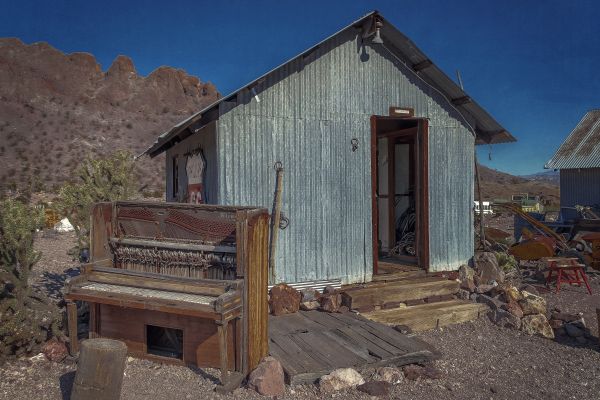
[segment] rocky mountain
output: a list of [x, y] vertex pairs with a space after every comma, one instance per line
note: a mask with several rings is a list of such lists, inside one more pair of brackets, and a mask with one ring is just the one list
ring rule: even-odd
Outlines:
[[560, 175], [558, 170], [548, 170], [550, 171], [545, 171], [527, 175], [522, 175], [522, 177], [529, 180], [538, 181], [543, 181], [559, 185], [560, 181]]
[[[169, 67], [160, 67], [145, 77], [138, 74], [131, 59], [125, 56], [118, 56], [107, 70], [103, 71], [93, 55], [86, 53], [65, 54], [46, 43], [41, 42], [28, 45], [15, 38], [0, 38], [0, 189], [29, 186], [35, 189], [51, 191], [70, 178], [79, 161], [89, 155], [107, 154], [123, 148], [137, 155], [153, 142], [158, 135], [179, 121], [218, 99], [219, 93], [212, 83], [205, 83], [181, 70]], [[139, 161], [141, 183], [162, 190], [164, 161], [160, 159], [143, 159]]]
[[[558, 184], [548, 180], [533, 179], [525, 177], [512, 175], [480, 165], [479, 167], [481, 184], [482, 198], [485, 200], [501, 199], [510, 200], [512, 194], [517, 194], [528, 193], [532, 195], [538, 195], [549, 201], [550, 205], [559, 205], [559, 188]], [[477, 192], [475, 192], [475, 198], [477, 199]]]

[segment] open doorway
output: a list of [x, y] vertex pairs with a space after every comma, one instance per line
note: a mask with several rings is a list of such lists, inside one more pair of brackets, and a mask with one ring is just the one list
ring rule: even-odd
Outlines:
[[420, 118], [408, 118], [373, 116], [371, 120], [372, 138], [371, 146], [372, 160], [373, 236], [374, 274], [385, 272], [379, 265], [403, 265], [416, 266], [427, 269], [429, 261], [428, 230], [427, 163], [427, 120]]

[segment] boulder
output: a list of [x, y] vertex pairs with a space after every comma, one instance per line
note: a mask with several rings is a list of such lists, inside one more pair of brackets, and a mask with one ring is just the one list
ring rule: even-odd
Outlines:
[[562, 320], [556, 319], [550, 319], [549, 322], [550, 326], [555, 330], [556, 330], [563, 327], [564, 323]]
[[503, 289], [503, 293], [507, 301], [507, 302], [514, 301], [512, 302], [517, 302], [523, 298], [522, 294], [521, 293], [516, 287], [510, 285], [502, 288]]
[[358, 386], [357, 385], [357, 390], [365, 393], [371, 396], [381, 397], [382, 396], [389, 396], [390, 387], [393, 386], [389, 382], [383, 381], [370, 381]]
[[481, 284], [476, 287], [475, 292], [479, 294], [483, 294], [491, 292], [495, 287], [495, 285], [491, 284]]
[[41, 350], [44, 355], [49, 361], [56, 362], [60, 362], [66, 358], [68, 354], [68, 350], [65, 344], [57, 339], [56, 338], [52, 338], [44, 344]]
[[516, 301], [512, 300], [509, 301], [509, 302], [502, 305], [502, 309], [507, 311], [513, 315], [521, 319], [524, 315], [523, 311], [520, 305]]
[[566, 322], [572, 322], [577, 321], [582, 319], [582, 314], [580, 313], [576, 314], [564, 313], [556, 310], [552, 312], [551, 317], [553, 319], [560, 320]]
[[544, 314], [535, 314], [531, 315], [527, 315], [521, 319], [521, 330], [525, 333], [531, 335], [535, 335], [540, 336], [551, 339], [555, 338], [554, 332], [552, 328], [549, 324]]
[[483, 252], [475, 255], [474, 260], [476, 275], [478, 277], [481, 284], [492, 284], [492, 282], [500, 283], [504, 282], [504, 273], [499, 266], [496, 256], [493, 252]]
[[276, 316], [281, 315], [294, 313], [298, 311], [300, 306], [301, 294], [297, 290], [290, 286], [283, 283], [273, 286], [270, 292], [270, 306], [272, 314]]
[[354, 387], [364, 384], [365, 382], [362, 376], [355, 370], [351, 368], [341, 368], [333, 371], [329, 374], [321, 377], [319, 381], [319, 387], [322, 392], [331, 392]]
[[491, 311], [488, 315], [491, 321], [497, 325], [503, 327], [511, 329], [515, 329], [517, 330], [521, 328], [521, 319], [509, 312], [505, 310], [501, 309], [494, 310], [496, 311]]
[[574, 324], [568, 323], [564, 325], [564, 327], [568, 336], [573, 337], [581, 337], [585, 334], [584, 330]]
[[[539, 295], [539, 292], [537, 288], [531, 285], [527, 284], [521, 287], [521, 291], [525, 291], [535, 295]], [[545, 281], [545, 277], [543, 273], [542, 274], [542, 280]]]
[[470, 295], [470, 291], [465, 289], [458, 289], [458, 291], [456, 295], [458, 299], [467, 300], [469, 299]]
[[476, 272], [470, 267], [465, 265], [461, 265], [458, 271], [458, 278], [460, 282], [460, 288], [468, 291], [473, 292], [475, 288], [474, 277]]
[[311, 288], [309, 289], [305, 289], [301, 291], [301, 298], [300, 309], [306, 311], [317, 310], [320, 305], [319, 299], [321, 295], [317, 290]]
[[379, 367], [376, 371], [379, 378], [383, 381], [387, 382], [391, 384], [397, 384], [401, 383], [404, 379], [404, 374], [398, 368], [392, 367]]
[[275, 396], [282, 397], [285, 393], [284, 373], [281, 364], [273, 357], [269, 356], [264, 358], [254, 371], [253, 370], [248, 379], [248, 387], [254, 390], [264, 396]]
[[417, 380], [418, 378], [431, 379], [439, 379], [442, 374], [440, 370], [431, 365], [423, 366], [412, 364], [403, 367], [403, 370], [405, 378], [411, 380]]
[[322, 310], [328, 312], [333, 313], [337, 312], [342, 304], [342, 295], [336, 292], [332, 293], [324, 293], [320, 298], [320, 306]]
[[545, 314], [547, 311], [547, 306], [546, 301], [543, 297], [535, 295], [529, 292], [524, 291], [522, 292], [523, 298], [518, 303], [521, 307], [523, 311], [524, 315]]
[[482, 294], [478, 297], [477, 301], [478, 303], [482, 303], [487, 305], [489, 306], [491, 310], [497, 310], [501, 308], [504, 303], [497, 299], [486, 295]]
[[395, 330], [403, 334], [410, 334], [412, 333], [412, 329], [409, 326], [405, 325], [398, 325], [394, 326], [394, 328]]

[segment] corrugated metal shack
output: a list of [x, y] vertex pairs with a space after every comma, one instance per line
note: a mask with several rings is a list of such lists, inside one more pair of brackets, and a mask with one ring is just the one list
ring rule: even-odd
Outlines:
[[[168, 201], [196, 201], [200, 189], [202, 201], [214, 204], [272, 206], [275, 186], [274, 162], [280, 161], [284, 168], [282, 211], [290, 221], [288, 228], [279, 232], [276, 261], [276, 282], [301, 282], [339, 279], [344, 283], [369, 282], [380, 260], [415, 263], [431, 271], [455, 270], [473, 256], [473, 216], [474, 144], [515, 141], [513, 137], [444, 73], [406, 37], [377, 12], [372, 12], [285, 63], [204, 109], [161, 135], [145, 153], [153, 157], [166, 151], [166, 196]], [[190, 159], [195, 169], [201, 163], [201, 186], [194, 186], [199, 180], [189, 181]], [[394, 203], [388, 202], [388, 190], [394, 190]], [[410, 227], [401, 232], [400, 223]]]
[[573, 207], [577, 205], [587, 206], [600, 205], [600, 110], [596, 109], [587, 112], [581, 120], [561, 145], [551, 159], [546, 163], [545, 168], [560, 170], [560, 189], [561, 207]]

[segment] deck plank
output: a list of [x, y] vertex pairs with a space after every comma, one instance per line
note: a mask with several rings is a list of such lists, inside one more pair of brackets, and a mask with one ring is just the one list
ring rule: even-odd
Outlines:
[[292, 385], [306, 383], [311, 383], [335, 369], [345, 367], [351, 367], [361, 370], [365, 368], [387, 365], [403, 365], [407, 363], [422, 362], [435, 358], [434, 351], [428, 344], [406, 336], [387, 326], [374, 322], [354, 313], [332, 314], [316, 311], [300, 311], [300, 313], [278, 317], [270, 317], [270, 354], [280, 360], [288, 383]]

